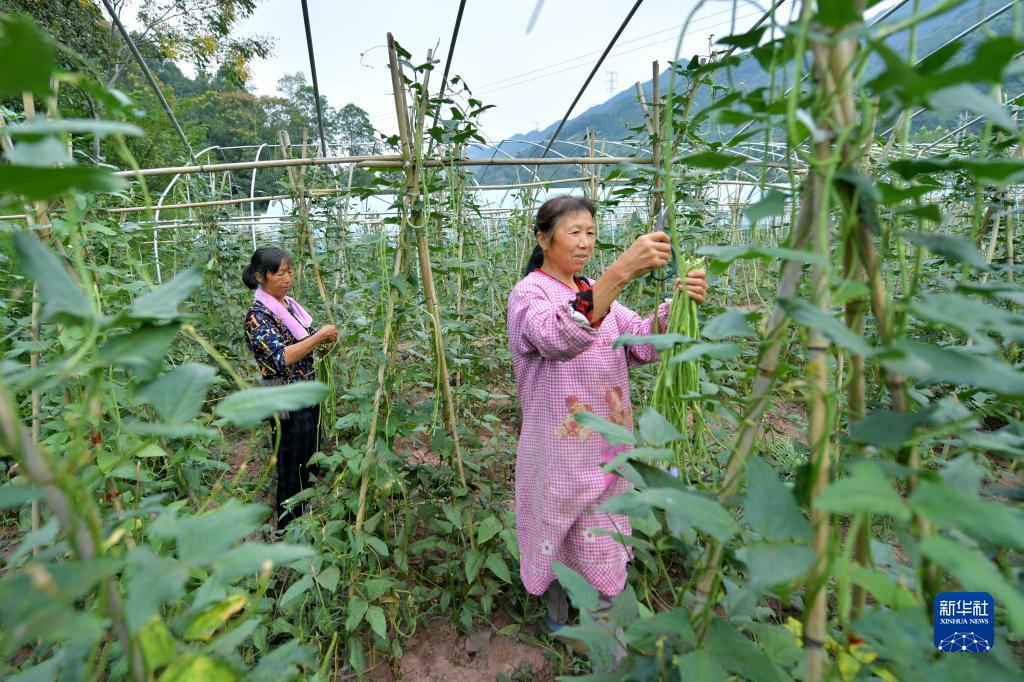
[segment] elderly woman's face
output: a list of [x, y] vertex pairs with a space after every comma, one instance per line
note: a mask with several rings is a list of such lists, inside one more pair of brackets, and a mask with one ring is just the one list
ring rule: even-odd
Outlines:
[[292, 264], [290, 260], [283, 260], [279, 266], [277, 272], [267, 272], [264, 276], [257, 275], [257, 279], [260, 283], [262, 289], [272, 296], [278, 299], [283, 299], [288, 293], [292, 285], [293, 279], [293, 275]]
[[593, 254], [596, 241], [596, 225], [593, 217], [588, 210], [580, 210], [565, 215], [560, 218], [549, 236], [542, 233], [538, 234], [538, 241], [544, 252], [545, 268], [563, 274], [575, 274], [581, 272]]

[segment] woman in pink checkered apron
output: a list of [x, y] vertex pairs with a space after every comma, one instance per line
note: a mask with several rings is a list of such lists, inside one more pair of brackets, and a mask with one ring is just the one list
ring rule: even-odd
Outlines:
[[[629, 281], [666, 265], [670, 258], [670, 237], [660, 232], [641, 236], [594, 281], [579, 275], [593, 255], [596, 240], [595, 205], [590, 199], [565, 195], [547, 200], [538, 211], [535, 232], [537, 244], [520, 281], [511, 292], [508, 305], [508, 333], [523, 421], [517, 455], [515, 477], [515, 506], [522, 579], [529, 594], [546, 596], [548, 625], [553, 631], [568, 621], [568, 601], [550, 566], [556, 559], [579, 573], [600, 591], [600, 611], [610, 607], [610, 598], [624, 590], [629, 550], [604, 531], [629, 535], [632, 529], [626, 516], [598, 511], [603, 502], [628, 489], [629, 483], [620, 477], [605, 473], [600, 467], [625, 448], [612, 448], [600, 435], [575, 422], [574, 414], [589, 411], [632, 430], [633, 424], [627, 368], [657, 360], [658, 353], [650, 344], [613, 349], [612, 343], [621, 334], [650, 335], [666, 328], [669, 306], [661, 303], [655, 315], [645, 318], [614, 301]], [[702, 303], [708, 290], [704, 271], [692, 271], [676, 284]]]

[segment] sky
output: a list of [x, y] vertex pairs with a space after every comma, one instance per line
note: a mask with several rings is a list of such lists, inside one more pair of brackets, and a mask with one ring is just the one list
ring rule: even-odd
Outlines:
[[[531, 32], [526, 32], [538, 0], [467, 0], [451, 71], [463, 77], [476, 98], [497, 106], [481, 115], [481, 129], [493, 141], [547, 126], [561, 119], [594, 64], [633, 5], [633, 0], [543, 0]], [[387, 63], [386, 36], [388, 31], [421, 63], [428, 49], [435, 48], [439, 62], [432, 78], [432, 90], [438, 88], [459, 4], [458, 0], [386, 0], [351, 2], [336, 0], [307, 0], [321, 94], [335, 108], [351, 102], [368, 111], [373, 126], [386, 134], [396, 133], [395, 114]], [[680, 30], [696, 0], [644, 0], [575, 109], [575, 115], [652, 76], [652, 62], [659, 59], [662, 69], [673, 59]], [[286, 73], [300, 71], [310, 75], [300, 0], [262, 0], [255, 13], [236, 28], [237, 35], [264, 34], [275, 38], [274, 55], [253, 65], [251, 86], [259, 94], [275, 94], [277, 80]], [[689, 28], [682, 52], [684, 57], [707, 53], [709, 36], [721, 37], [729, 34], [734, 11], [733, 1], [709, 0], [698, 10]], [[761, 16], [769, 1], [735, 3], [736, 32], [745, 31]]]

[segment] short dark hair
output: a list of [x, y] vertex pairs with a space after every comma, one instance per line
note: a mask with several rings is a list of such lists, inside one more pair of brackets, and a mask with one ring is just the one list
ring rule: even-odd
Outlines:
[[283, 263], [292, 261], [292, 257], [285, 249], [274, 246], [265, 246], [257, 249], [253, 254], [247, 267], [243, 270], [242, 281], [248, 289], [253, 290], [258, 288], [259, 282], [256, 276], [258, 274], [265, 277], [268, 272], [275, 274]]
[[[559, 220], [566, 215], [584, 210], [589, 212], [593, 218], [596, 214], [596, 205], [594, 201], [586, 197], [569, 195], [560, 195], [547, 200], [538, 210], [533, 234], [543, 233], [550, 236]], [[544, 257], [543, 252], [539, 245], [536, 245], [523, 270], [524, 277], [542, 266]]]

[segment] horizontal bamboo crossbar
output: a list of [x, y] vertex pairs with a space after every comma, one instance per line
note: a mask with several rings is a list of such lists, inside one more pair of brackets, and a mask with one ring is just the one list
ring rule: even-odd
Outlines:
[[[137, 171], [118, 171], [115, 175], [125, 177], [211, 173], [257, 169], [320, 165], [339, 165], [352, 164], [365, 168], [403, 168], [406, 162], [399, 155], [378, 155], [374, 156], [317, 157], [268, 160], [141, 169]], [[650, 157], [561, 157], [529, 159], [512, 158], [458, 159], [429, 159], [420, 163], [424, 167], [476, 166], [495, 166], [518, 165], [528, 166], [547, 165], [613, 165], [622, 163], [651, 164]]]
[[[169, 210], [213, 207], [246, 204], [292, 199], [293, 195], [285, 194], [274, 195], [170, 204], [152, 207], [153, 210]], [[592, 176], [548, 180], [525, 183], [478, 185], [468, 188], [475, 191], [484, 190], [498, 190], [522, 188], [590, 181]], [[315, 197], [349, 193], [349, 188], [327, 188], [311, 190], [307, 193]], [[126, 207], [102, 209], [104, 212], [117, 214], [148, 211], [151, 207], [143, 206]], [[24, 218], [18, 214], [13, 216], [0, 216], [0, 219], [13, 219]]]

